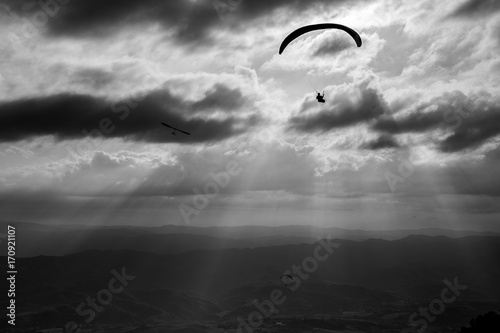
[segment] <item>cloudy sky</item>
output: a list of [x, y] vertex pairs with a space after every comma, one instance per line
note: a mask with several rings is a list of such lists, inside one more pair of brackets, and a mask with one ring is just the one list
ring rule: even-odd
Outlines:
[[[414, 0], [169, 0], [107, 0], [0, 0], [0, 178], [0, 215], [2, 220], [47, 223], [129, 224], [134, 225], [188, 224], [196, 226], [257, 224], [262, 225], [308, 224], [371, 229], [399, 229], [433, 227], [500, 231], [500, 0]], [[326, 22], [344, 24], [359, 32], [364, 44], [358, 48], [348, 34], [337, 30], [313, 32], [296, 40], [279, 56], [279, 44], [290, 32], [303, 25]], [[316, 103], [314, 90], [325, 90], [326, 104]], [[160, 121], [191, 133], [173, 135]], [[196, 194], [210, 192], [208, 200]], [[219, 176], [219, 186], [212, 180]]]

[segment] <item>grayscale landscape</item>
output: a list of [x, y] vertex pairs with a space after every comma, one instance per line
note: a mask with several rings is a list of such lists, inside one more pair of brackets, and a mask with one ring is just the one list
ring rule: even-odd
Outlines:
[[286, 333], [499, 333], [500, 323], [500, 0], [0, 0], [0, 192], [1, 332], [12, 333]]

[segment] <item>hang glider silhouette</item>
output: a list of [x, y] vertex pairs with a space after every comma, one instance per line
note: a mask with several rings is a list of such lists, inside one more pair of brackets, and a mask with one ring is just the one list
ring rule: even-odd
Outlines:
[[175, 135], [176, 135], [175, 132], [177, 131], [188, 135], [192, 135], [190, 133], [180, 130], [162, 122], [161, 123], [161, 124], [171, 129], [173, 129], [173, 130], [172, 134]]

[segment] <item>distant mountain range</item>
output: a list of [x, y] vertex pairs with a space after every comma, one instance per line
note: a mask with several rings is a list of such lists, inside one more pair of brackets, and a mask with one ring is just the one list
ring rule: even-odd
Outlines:
[[[441, 296], [445, 279], [453, 282], [455, 278], [467, 288], [432, 325], [450, 326], [465, 325], [470, 318], [500, 307], [500, 237], [486, 236], [469, 236], [457, 239], [441, 236], [410, 236], [397, 240], [370, 239], [362, 241], [336, 240], [339, 245], [328, 258], [318, 264], [293, 292], [279, 277], [295, 265], [303, 265], [307, 258], [313, 257], [318, 244], [290, 244], [263, 246], [267, 241], [298, 242], [297, 233], [301, 227], [284, 227], [291, 233], [287, 236], [269, 235], [269, 239], [252, 243], [266, 228], [250, 227], [246, 237], [236, 238], [213, 237], [207, 227], [208, 235], [196, 235], [179, 232], [194, 229], [189, 227], [131, 228], [111, 228], [41, 227], [37, 225], [18, 225], [19, 249], [27, 246], [23, 234], [57, 232], [56, 236], [43, 234], [41, 238], [65, 236], [75, 242], [74, 250], [92, 244], [117, 250], [90, 250], [62, 256], [40, 256], [18, 259], [17, 295], [19, 328], [37, 327], [41, 328], [62, 327], [67, 321], [84, 322], [74, 309], [89, 297], [94, 297], [109, 285], [113, 270], [120, 272], [123, 268], [127, 274], [135, 277], [86, 327], [93, 328], [122, 327], [123, 331], [156, 332], [152, 327], [159, 324], [170, 327], [159, 331], [176, 332], [175, 327], [190, 324], [223, 323], [234, 326], [238, 317], [245, 318], [256, 309], [254, 301], [261, 302], [269, 298], [273, 290], [280, 289], [287, 300], [280, 307], [276, 318], [325, 315], [336, 316], [336, 324], [367, 332], [386, 331], [385, 328], [401, 329], [407, 327], [410, 314]], [[197, 247], [212, 246], [219, 240], [225, 241], [224, 246], [238, 244], [258, 244], [253, 248], [186, 249], [194, 248], [197, 240], [207, 241]], [[68, 251], [69, 242], [59, 237], [60, 248]], [[156, 251], [138, 251], [126, 247], [149, 248]], [[56, 251], [58, 247], [54, 244], [50, 251]], [[141, 244], [140, 239], [151, 244]], [[162, 246], [162, 241], [170, 243]]]
[[40, 255], [60, 256], [93, 249], [108, 250], [118, 250], [127, 249], [162, 254], [180, 253], [197, 249], [202, 250], [211, 250], [237, 248], [253, 248], [292, 244], [312, 244], [319, 238], [331, 238], [347, 240], [360, 241], [371, 239], [396, 240], [412, 235], [441, 236], [456, 238], [471, 236], [500, 236], [492, 232], [459, 231], [440, 229], [399, 230], [379, 230], [373, 231], [293, 225], [277, 227], [255, 226], [229, 227], [198, 227], [167, 225], [159, 227], [101, 226], [67, 225], [45, 225], [21, 222], [10, 222], [17, 227], [17, 237], [20, 245], [17, 250], [18, 257], [28, 257]]

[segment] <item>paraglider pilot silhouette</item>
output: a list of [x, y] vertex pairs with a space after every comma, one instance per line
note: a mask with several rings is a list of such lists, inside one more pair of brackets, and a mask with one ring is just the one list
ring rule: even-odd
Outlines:
[[317, 98], [318, 102], [323, 103], [325, 103], [325, 99], [324, 98], [325, 95], [324, 90], [322, 96], [318, 91], [317, 93], [316, 100]]

